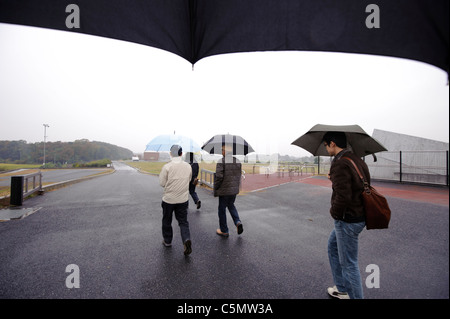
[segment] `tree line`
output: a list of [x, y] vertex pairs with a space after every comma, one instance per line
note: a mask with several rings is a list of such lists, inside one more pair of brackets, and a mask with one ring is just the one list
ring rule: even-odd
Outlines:
[[[107, 143], [95, 141], [90, 141], [86, 139], [83, 139], [72, 142], [45, 142], [45, 162], [58, 166], [79, 163], [84, 163], [106, 159], [114, 160], [129, 159], [133, 156], [133, 152], [128, 149]], [[0, 162], [6, 163], [23, 164], [42, 164], [44, 161], [44, 142], [28, 143], [22, 139], [18, 141], [0, 141]]]

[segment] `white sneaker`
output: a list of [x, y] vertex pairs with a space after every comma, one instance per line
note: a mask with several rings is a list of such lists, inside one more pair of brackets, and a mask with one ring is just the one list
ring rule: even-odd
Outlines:
[[166, 247], [170, 247], [173, 245], [171, 243], [167, 243], [163, 240], [162, 244]]
[[350, 298], [347, 292], [340, 292], [338, 291], [336, 286], [332, 286], [334, 287], [329, 287], [327, 290], [328, 293], [331, 297], [339, 299], [350, 299]]

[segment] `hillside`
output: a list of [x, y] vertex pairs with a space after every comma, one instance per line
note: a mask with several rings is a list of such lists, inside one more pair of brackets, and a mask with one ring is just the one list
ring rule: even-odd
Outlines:
[[[46, 163], [63, 164], [84, 163], [103, 159], [118, 160], [131, 158], [133, 154], [131, 150], [107, 143], [95, 141], [90, 141], [86, 139], [83, 139], [72, 142], [46, 142], [45, 147], [45, 159]], [[29, 164], [42, 164], [44, 160], [44, 142], [32, 143], [28, 143], [22, 139], [18, 141], [0, 141], [0, 162], [6, 163]]]

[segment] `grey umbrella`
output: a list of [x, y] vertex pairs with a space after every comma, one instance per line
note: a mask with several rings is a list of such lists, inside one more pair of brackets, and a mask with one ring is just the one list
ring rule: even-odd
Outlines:
[[329, 156], [328, 152], [323, 144], [322, 139], [326, 132], [332, 131], [335, 132], [345, 132], [347, 139], [348, 148], [349, 146], [355, 155], [361, 157], [383, 151], [387, 151], [387, 149], [375, 139], [369, 135], [358, 125], [348, 125], [342, 126], [317, 124], [306, 133], [290, 144], [292, 144], [303, 148], [316, 156]]
[[245, 139], [240, 136], [236, 135], [226, 134], [220, 134], [214, 136], [201, 147], [205, 151], [211, 154], [222, 154], [222, 146], [228, 146], [233, 149], [233, 155], [246, 155], [249, 153], [254, 152], [253, 148], [251, 147]]

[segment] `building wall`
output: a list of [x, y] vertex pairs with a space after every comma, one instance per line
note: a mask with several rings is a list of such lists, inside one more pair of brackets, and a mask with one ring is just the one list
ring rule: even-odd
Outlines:
[[157, 152], [144, 152], [143, 159], [146, 161], [158, 161], [159, 159], [159, 153]]
[[375, 162], [373, 156], [366, 156], [365, 160], [369, 167], [372, 178], [400, 181], [405, 181], [438, 184], [446, 184], [448, 179], [448, 157], [449, 143], [422, 138], [413, 136], [375, 129], [372, 136], [389, 150], [375, 154], [378, 160]]
[[409, 135], [374, 129], [372, 136], [374, 138], [387, 148], [389, 152], [390, 151], [438, 151], [449, 150], [449, 143], [428, 139]]

